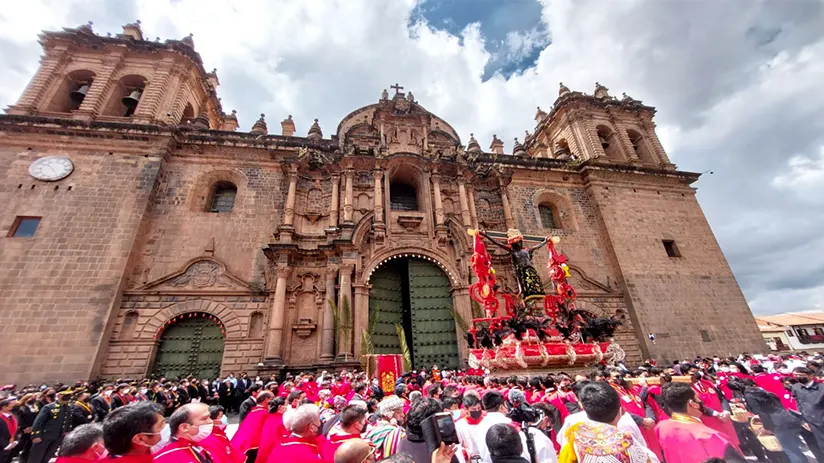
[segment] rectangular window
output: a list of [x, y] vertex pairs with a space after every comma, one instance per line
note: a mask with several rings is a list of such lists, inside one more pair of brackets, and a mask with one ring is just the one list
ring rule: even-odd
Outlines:
[[680, 252], [674, 240], [661, 240], [668, 256], [671, 257], [681, 257]]
[[791, 330], [786, 330], [786, 333], [788, 337], [794, 337], [794, 332]]
[[20, 238], [33, 237], [39, 225], [41, 218], [39, 217], [17, 217], [14, 222], [8, 236]]
[[796, 330], [799, 336], [804, 337], [809, 337], [809, 334], [807, 330], [802, 328], [798, 329], [798, 327]]
[[710, 335], [707, 330], [699, 330], [703, 342], [711, 342], [711, 338]]
[[813, 328], [814, 334], [817, 335], [824, 335], [824, 330], [821, 328], [815, 327], [817, 328]]

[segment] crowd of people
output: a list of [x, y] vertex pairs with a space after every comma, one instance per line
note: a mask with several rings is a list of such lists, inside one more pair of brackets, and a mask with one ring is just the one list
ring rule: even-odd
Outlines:
[[[486, 463], [577, 462], [701, 463], [707, 461], [743, 462], [749, 457], [762, 461], [800, 463], [809, 461], [805, 451], [824, 463], [819, 444], [824, 444], [824, 358], [817, 354], [802, 353], [788, 356], [740, 356], [732, 358], [699, 358], [663, 366], [650, 361], [632, 370], [623, 364], [599, 367], [585, 373], [498, 377], [480, 370], [442, 371], [436, 369], [405, 372], [388, 392], [377, 381], [358, 371], [307, 373], [286, 377], [282, 383], [273, 378], [250, 378], [244, 373], [213, 380], [186, 379], [106, 382], [48, 386], [4, 387], [0, 394], [0, 463], [47, 463], [57, 454], [57, 463], [86, 463], [115, 458], [124, 463], [267, 463], [296, 462], [360, 463], [369, 462], [482, 462]], [[433, 417], [451, 417], [457, 444], [436, 443], [426, 430]], [[239, 425], [235, 433], [227, 433], [228, 414], [238, 413]]]

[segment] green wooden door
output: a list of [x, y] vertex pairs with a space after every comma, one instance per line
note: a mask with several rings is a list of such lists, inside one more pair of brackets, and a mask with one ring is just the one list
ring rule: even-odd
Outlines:
[[402, 261], [394, 261], [383, 266], [374, 273], [370, 281], [372, 285], [369, 300], [369, 312], [370, 322], [377, 316], [371, 338], [375, 354], [390, 354], [401, 353], [399, 340], [395, 324], [403, 325], [404, 312], [403, 281], [405, 277], [405, 268], [401, 268]]
[[460, 367], [455, 321], [452, 315], [453, 299], [451, 293], [451, 287], [447, 275], [436, 265], [428, 261], [417, 259], [408, 259], [409, 302], [411, 314], [411, 324], [413, 351], [413, 364], [415, 369], [430, 368], [435, 364], [441, 369], [454, 369]]
[[156, 377], [177, 378], [191, 375], [197, 378], [213, 378], [219, 376], [222, 360], [224, 345], [220, 327], [216, 322], [196, 314], [197, 316], [183, 319], [167, 327], [162, 334], [161, 339], [153, 369], [153, 373]]

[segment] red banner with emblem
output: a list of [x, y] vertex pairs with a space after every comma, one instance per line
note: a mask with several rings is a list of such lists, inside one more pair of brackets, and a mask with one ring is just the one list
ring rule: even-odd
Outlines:
[[369, 355], [368, 368], [367, 374], [371, 378], [377, 378], [380, 386], [384, 393], [388, 395], [394, 394], [394, 390], [397, 379], [403, 374], [403, 360], [401, 354], [378, 354], [376, 355]]

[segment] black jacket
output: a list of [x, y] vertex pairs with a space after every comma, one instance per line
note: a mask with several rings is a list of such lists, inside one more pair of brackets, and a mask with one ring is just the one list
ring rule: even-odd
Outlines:
[[72, 420], [72, 414], [71, 405], [67, 404], [53, 403], [41, 408], [32, 427], [32, 438], [39, 438], [47, 442], [52, 442], [60, 439], [71, 430]]
[[72, 421], [71, 428], [73, 429], [78, 426], [92, 422], [94, 418], [94, 412], [90, 403], [85, 404], [79, 401], [72, 405]]
[[22, 432], [23, 430], [32, 426], [36, 418], [39, 408], [34, 411], [26, 405], [20, 405], [15, 409], [14, 413], [18, 420], [18, 426]]
[[110, 405], [108, 401], [101, 394], [97, 394], [91, 398], [91, 403], [95, 418], [95, 421], [101, 422], [105, 419], [108, 414], [110, 410]]
[[114, 410], [126, 405], [130, 402], [123, 396], [118, 395], [120, 394], [113, 393], [111, 397], [111, 410]]
[[806, 422], [820, 426], [824, 421], [824, 385], [820, 383], [813, 381], [809, 386], [805, 386], [799, 383], [792, 385], [792, 395], [795, 399], [799, 410]]
[[774, 394], [760, 388], [754, 387], [747, 387], [744, 393], [744, 399], [748, 409], [753, 413], [759, 416], [766, 429], [774, 432], [779, 429], [786, 430], [792, 429], [799, 433], [801, 432], [801, 421], [785, 409], [779, 398]]
[[242, 402], [239, 408], [239, 419], [241, 423], [245, 418], [256, 405], [256, 399], [251, 396]]

